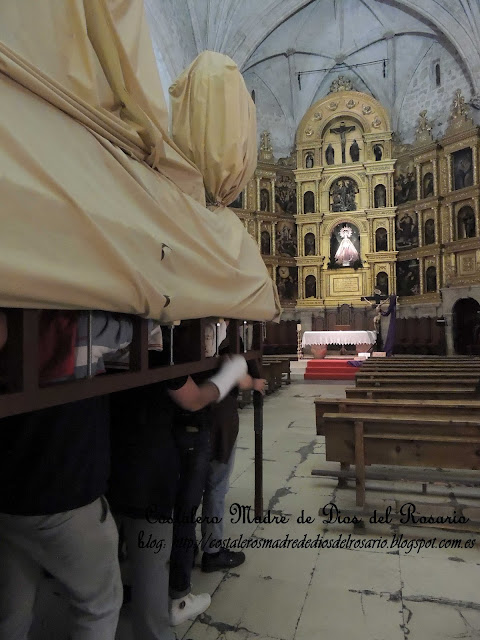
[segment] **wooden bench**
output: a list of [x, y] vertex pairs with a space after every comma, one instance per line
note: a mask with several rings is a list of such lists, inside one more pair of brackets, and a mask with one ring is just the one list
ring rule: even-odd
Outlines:
[[442, 385], [430, 385], [420, 386], [370, 386], [352, 387], [346, 388], [346, 394], [347, 398], [378, 398], [413, 399], [417, 400], [430, 399], [475, 399], [477, 392], [475, 385], [465, 386], [454, 386], [446, 384]]
[[331, 399], [315, 398], [316, 430], [317, 435], [323, 435], [324, 413], [370, 413], [374, 415], [407, 415], [420, 416], [443, 415], [450, 410], [455, 417], [480, 417], [480, 398], [476, 400], [449, 400], [443, 399], [435, 400], [427, 399], [420, 402], [410, 399], [394, 399], [390, 398], [374, 399], [361, 398]]
[[357, 387], [388, 387], [413, 386], [446, 387], [453, 386], [458, 388], [467, 387], [477, 387], [479, 380], [478, 376], [470, 377], [466, 377], [462, 374], [458, 375], [424, 374], [412, 372], [411, 374], [393, 374], [363, 375], [357, 374], [355, 380]]
[[276, 357], [274, 356], [263, 356], [262, 361], [263, 363], [267, 364], [271, 362], [280, 362], [282, 366], [282, 374], [286, 374], [286, 378], [285, 382], [287, 385], [291, 384], [291, 375], [290, 362], [297, 361], [297, 356], [285, 355]]
[[273, 393], [277, 389], [281, 387], [282, 379], [282, 372], [284, 368], [284, 364], [280, 361], [272, 361], [268, 363], [262, 363], [263, 376], [267, 380], [266, 393], [268, 394]]
[[[323, 413], [323, 431], [325, 436], [326, 460], [340, 462], [344, 470], [350, 464], [355, 464], [356, 496], [356, 506], [364, 506], [365, 500], [366, 466], [375, 464], [474, 470], [480, 469], [480, 419], [476, 417], [460, 417], [433, 415], [429, 416], [411, 415], [370, 415], [364, 412], [353, 413]], [[329, 471], [324, 475], [335, 475]]]

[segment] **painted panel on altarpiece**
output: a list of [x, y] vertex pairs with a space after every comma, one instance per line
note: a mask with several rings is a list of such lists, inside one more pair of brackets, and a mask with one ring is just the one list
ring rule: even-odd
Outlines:
[[420, 294], [420, 286], [419, 263], [420, 262], [416, 259], [405, 261], [401, 261], [397, 263], [397, 294], [400, 296], [411, 296]]
[[418, 216], [416, 212], [412, 211], [400, 212], [396, 217], [396, 235], [395, 237], [397, 250], [407, 250], [418, 247], [419, 242], [418, 223]]
[[279, 266], [277, 269], [276, 282], [279, 296], [281, 301], [288, 302], [293, 302], [297, 299], [298, 293], [298, 268], [291, 266]]
[[296, 184], [294, 180], [288, 176], [277, 175], [275, 186], [275, 207], [276, 213], [286, 213], [297, 214], [297, 207]]
[[295, 257], [297, 254], [297, 243], [296, 226], [294, 221], [286, 220], [281, 220], [277, 223], [276, 230], [276, 254], [285, 257]]

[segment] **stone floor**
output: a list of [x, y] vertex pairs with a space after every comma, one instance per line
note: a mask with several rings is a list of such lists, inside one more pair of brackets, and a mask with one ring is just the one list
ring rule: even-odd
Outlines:
[[[193, 576], [193, 593], [208, 591], [212, 596], [212, 604], [204, 615], [177, 628], [178, 637], [195, 640], [343, 640], [350, 637], [360, 640], [413, 640], [480, 639], [480, 535], [432, 529], [367, 523], [363, 532], [346, 523], [325, 524], [318, 510], [333, 501], [340, 510], [355, 506], [354, 488], [338, 489], [335, 479], [311, 477], [312, 468], [338, 468], [338, 464], [326, 462], [323, 439], [315, 436], [313, 397], [342, 397], [347, 383], [323, 382], [295, 382], [265, 399], [264, 424], [264, 509], [289, 521], [281, 524], [231, 523], [227, 511], [226, 533], [231, 539], [248, 538], [257, 546], [306, 539], [325, 545], [321, 549], [253, 548], [246, 551], [247, 561], [232, 572], [204, 574], [196, 567]], [[396, 500], [429, 502], [441, 509], [461, 494], [463, 503], [478, 505], [472, 490], [429, 486], [427, 497], [421, 493], [421, 486], [397, 483], [368, 485], [369, 502], [382, 511]], [[242, 409], [239, 444], [228, 504], [254, 505], [253, 408]], [[425, 548], [419, 551], [396, 547], [391, 543], [403, 535], [402, 544], [421, 538], [438, 548]], [[118, 640], [131, 640], [128, 606], [123, 609], [117, 636]], [[347, 539], [365, 548], [345, 549], [334, 546]], [[64, 635], [37, 633], [34, 640], [63, 639]], [[439, 548], [458, 545], [454, 540], [460, 540], [460, 548]], [[465, 548], [466, 540], [473, 540], [471, 548]]]

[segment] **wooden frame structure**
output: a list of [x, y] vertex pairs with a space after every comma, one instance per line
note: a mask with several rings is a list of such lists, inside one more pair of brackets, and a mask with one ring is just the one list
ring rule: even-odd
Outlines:
[[[156, 383], [181, 376], [194, 374], [216, 369], [220, 363], [220, 356], [206, 357], [203, 348], [206, 319], [182, 321], [179, 325], [169, 325], [171, 334], [170, 347], [170, 365], [149, 367], [148, 348], [148, 320], [132, 315], [133, 329], [128, 371], [108, 371], [104, 374], [83, 379], [41, 386], [39, 379], [39, 326], [40, 310], [14, 309], [3, 309], [7, 316], [8, 330], [8, 339], [4, 349], [0, 353], [0, 418], [16, 415], [49, 407]], [[262, 468], [263, 448], [263, 395], [254, 391], [255, 475], [255, 516], [261, 516], [263, 511], [263, 472]], [[264, 329], [262, 322], [254, 322], [253, 327], [252, 349], [242, 353], [247, 360], [258, 360], [261, 365]], [[240, 332], [243, 321], [233, 320], [229, 338], [236, 343], [231, 345], [233, 353], [240, 353]], [[89, 328], [88, 347], [89, 370], [91, 370], [91, 331]], [[192, 356], [185, 362], [186, 351]]]

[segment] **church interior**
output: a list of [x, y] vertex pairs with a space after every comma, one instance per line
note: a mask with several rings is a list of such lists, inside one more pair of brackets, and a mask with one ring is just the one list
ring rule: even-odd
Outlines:
[[18, 0], [18, 6], [0, 6], [0, 191], [2, 198], [0, 313], [0, 640], [344, 640], [479, 640], [480, 623], [480, 0], [179, 0], [46, 0], [47, 12], [32, 0]]

